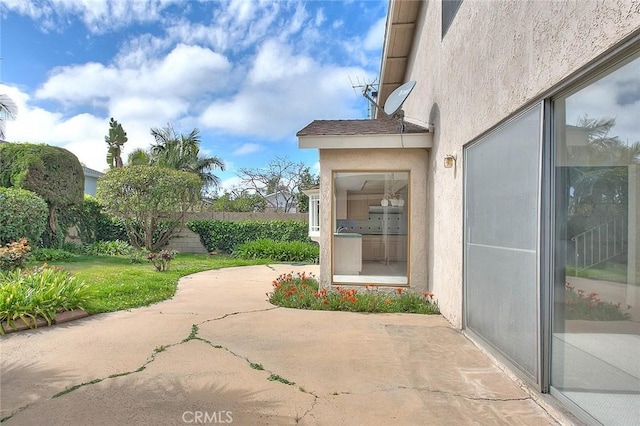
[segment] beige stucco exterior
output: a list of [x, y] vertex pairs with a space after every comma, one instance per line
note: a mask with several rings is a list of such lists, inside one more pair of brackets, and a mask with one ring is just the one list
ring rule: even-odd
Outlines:
[[[425, 179], [428, 185], [426, 202], [428, 277], [431, 289], [439, 298], [440, 309], [449, 321], [458, 328], [462, 327], [463, 255], [463, 146], [523, 108], [550, 95], [568, 78], [628, 38], [640, 32], [640, 2], [629, 0], [567, 1], [488, 1], [464, 0], [445, 37], [441, 37], [441, 1], [425, 1], [419, 11], [413, 43], [404, 80], [417, 80], [417, 85], [403, 107], [407, 120], [424, 126], [434, 124], [433, 146]], [[443, 159], [449, 153], [457, 156], [457, 170], [443, 168]]]
[[428, 291], [427, 223], [425, 219], [427, 212], [427, 186], [426, 177], [428, 173], [427, 167], [429, 154], [427, 149], [414, 148], [412, 149], [323, 149], [319, 150], [320, 162], [320, 198], [321, 202], [320, 217], [320, 280], [323, 287], [331, 285], [331, 252], [333, 231], [335, 227], [332, 216], [331, 200], [333, 199], [332, 188], [333, 171], [410, 171], [409, 227], [409, 281], [411, 289], [415, 291]]

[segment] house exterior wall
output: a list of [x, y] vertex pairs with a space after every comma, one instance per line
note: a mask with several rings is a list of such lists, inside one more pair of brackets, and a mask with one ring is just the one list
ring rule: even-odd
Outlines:
[[[429, 218], [425, 234], [427, 238], [428, 280], [430, 288], [439, 298], [439, 307], [448, 320], [456, 327], [462, 327], [463, 247], [463, 146], [524, 107], [542, 98], [565, 79], [614, 47], [626, 38], [638, 33], [640, 26], [640, 4], [631, 0], [569, 1], [546, 2], [534, 1], [484, 1], [464, 0], [445, 37], [441, 37], [441, 1], [423, 2], [405, 80], [417, 80], [416, 88], [403, 106], [407, 120], [423, 125], [433, 123], [435, 127], [433, 147], [429, 156], [429, 172], [425, 217]], [[443, 159], [449, 153], [457, 156], [456, 168], [444, 169]], [[331, 174], [322, 170], [323, 179], [329, 179]]]
[[427, 252], [427, 224], [425, 220], [427, 212], [427, 167], [429, 154], [427, 149], [416, 149], [319, 149], [320, 165], [320, 200], [321, 204], [320, 215], [320, 282], [323, 287], [329, 286], [331, 279], [331, 240], [335, 227], [332, 221], [332, 207], [331, 209], [333, 171], [410, 171], [410, 197], [409, 204], [410, 212], [409, 221], [410, 231], [409, 256], [410, 268], [409, 277], [410, 287], [416, 291], [426, 291], [430, 288], [427, 278], [428, 257]]
[[84, 180], [84, 194], [95, 196], [97, 191], [97, 184], [98, 178], [93, 176], [89, 176], [85, 175]]

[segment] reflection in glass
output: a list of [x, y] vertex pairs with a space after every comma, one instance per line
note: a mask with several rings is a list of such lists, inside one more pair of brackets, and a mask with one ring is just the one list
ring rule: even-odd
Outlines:
[[569, 96], [554, 101], [555, 120], [556, 160], [555, 168], [556, 192], [554, 291], [551, 386], [603, 424], [632, 424], [640, 419], [640, 232], [640, 215], [638, 208], [640, 199], [640, 59], [635, 59], [612, 73]]
[[333, 193], [335, 226], [332, 242], [333, 283], [408, 285], [408, 258], [409, 172], [335, 172], [334, 177]]

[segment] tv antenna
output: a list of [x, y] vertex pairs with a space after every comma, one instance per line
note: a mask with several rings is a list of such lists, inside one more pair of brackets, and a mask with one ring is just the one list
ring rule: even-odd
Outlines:
[[356, 84], [354, 84], [354, 81], [349, 77], [350, 82], [354, 91], [356, 95], [360, 94], [355, 90], [358, 89], [362, 92], [366, 91], [371, 93], [367, 98], [369, 101], [367, 107], [367, 116], [371, 119], [375, 118], [375, 109], [377, 105], [371, 98], [377, 99], [378, 93], [378, 86], [377, 78], [372, 81], [368, 84], [365, 79], [361, 80], [358, 76], [356, 79]]

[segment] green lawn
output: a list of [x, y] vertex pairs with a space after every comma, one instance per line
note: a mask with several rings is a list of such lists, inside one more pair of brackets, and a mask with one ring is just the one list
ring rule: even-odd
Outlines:
[[614, 282], [627, 283], [627, 264], [622, 264], [609, 262], [602, 265], [581, 271], [576, 274], [571, 268], [567, 268], [567, 275], [575, 276], [597, 280], [610, 281]]
[[80, 256], [71, 260], [52, 262], [47, 264], [58, 266], [70, 272], [80, 280], [90, 286], [94, 294], [92, 300], [85, 308], [90, 314], [115, 311], [149, 305], [172, 297], [175, 293], [179, 278], [196, 272], [227, 267], [267, 264], [268, 260], [241, 260], [222, 255], [178, 254], [171, 263], [169, 272], [157, 272], [151, 263], [131, 264], [129, 257], [114, 257]]

